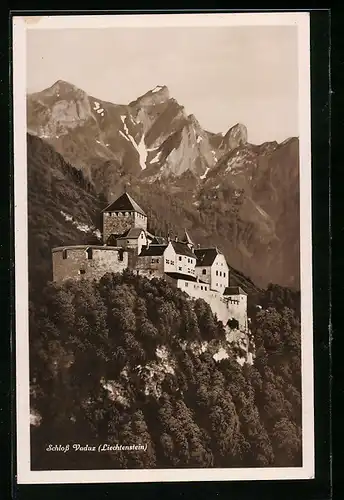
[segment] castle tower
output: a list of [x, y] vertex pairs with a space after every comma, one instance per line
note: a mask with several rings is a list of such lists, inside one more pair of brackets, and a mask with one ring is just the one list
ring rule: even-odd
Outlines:
[[127, 192], [124, 192], [121, 196], [107, 206], [103, 211], [103, 242], [106, 243], [111, 235], [117, 236], [121, 236], [127, 231], [133, 228], [139, 228], [147, 230], [147, 216], [140, 206], [139, 206]]

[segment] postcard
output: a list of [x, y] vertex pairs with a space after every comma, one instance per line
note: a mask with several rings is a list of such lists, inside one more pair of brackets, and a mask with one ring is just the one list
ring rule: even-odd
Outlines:
[[34, 16], [13, 18], [14, 185], [16, 324], [17, 477], [19, 484], [261, 480], [314, 478], [314, 465], [310, 89], [309, 13], [263, 13]]

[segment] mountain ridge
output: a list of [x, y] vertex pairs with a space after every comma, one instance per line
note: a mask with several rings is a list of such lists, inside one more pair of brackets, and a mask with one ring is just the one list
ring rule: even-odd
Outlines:
[[[221, 134], [203, 130], [194, 114], [186, 114], [185, 109], [172, 97], [166, 85], [159, 85], [126, 105], [109, 103], [93, 97], [69, 83], [60, 80], [47, 89], [28, 96], [28, 132], [39, 137], [53, 147], [67, 162], [83, 172], [84, 177], [94, 186], [95, 192], [109, 200], [119, 193], [125, 183], [133, 187], [135, 196], [144, 196], [151, 206], [154, 221], [166, 215], [166, 223], [176, 230], [175, 221], [186, 224], [202, 244], [210, 241], [223, 245], [228, 261], [262, 287], [273, 281], [283, 286], [299, 287], [299, 233], [298, 138], [289, 138], [279, 144], [275, 141], [255, 145], [248, 142], [248, 131], [244, 125], [237, 123]], [[179, 208], [173, 205], [172, 197], [179, 203]], [[157, 229], [161, 231], [164, 224], [157, 224]]]

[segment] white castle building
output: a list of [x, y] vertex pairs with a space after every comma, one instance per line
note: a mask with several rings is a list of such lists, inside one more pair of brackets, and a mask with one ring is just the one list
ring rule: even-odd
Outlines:
[[148, 219], [146, 214], [127, 192], [118, 198], [103, 210], [103, 245], [87, 246], [83, 245], [60, 247], [52, 249], [53, 263], [53, 279], [58, 282], [70, 279], [99, 279], [107, 272], [120, 272], [127, 268], [149, 278], [160, 277], [182, 290], [192, 298], [201, 298], [207, 302], [218, 319], [235, 330], [248, 334], [247, 307], [247, 295], [239, 286], [230, 286], [230, 272], [225, 256], [215, 247], [197, 248], [186, 230], [182, 240], [156, 237], [147, 230]]

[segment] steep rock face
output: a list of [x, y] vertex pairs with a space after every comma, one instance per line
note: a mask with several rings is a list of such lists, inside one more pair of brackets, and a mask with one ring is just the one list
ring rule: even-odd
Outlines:
[[237, 123], [224, 134], [204, 130], [193, 115], [187, 115], [184, 108], [172, 97], [166, 86], [159, 86], [126, 105], [113, 104], [88, 95], [73, 85], [59, 81], [48, 89], [28, 96], [28, 130], [48, 143], [72, 166], [82, 170], [83, 175], [98, 193], [110, 199], [120, 194], [125, 183], [149, 212], [154, 230], [164, 233], [167, 227], [177, 233], [180, 228], [187, 226], [196, 241], [203, 245], [218, 245], [225, 253], [231, 265], [251, 278], [261, 287], [271, 282], [293, 287], [299, 287], [299, 191], [298, 138], [292, 138], [280, 144], [274, 141], [258, 145], [249, 144], [246, 126]]
[[248, 135], [247, 134], [247, 128], [242, 124], [237, 124], [230, 128], [223, 138], [219, 146], [221, 150], [231, 150], [235, 149], [240, 146], [245, 145], [247, 142]]
[[150, 160], [148, 165], [152, 168], [147, 169], [146, 177], [150, 177], [150, 182], [158, 178], [178, 177], [189, 171], [201, 179], [216, 163], [216, 153], [212, 148], [207, 134], [203, 131], [195, 117], [190, 114], [179, 123], [179, 128], [168, 137], [155, 151], [154, 155]]

